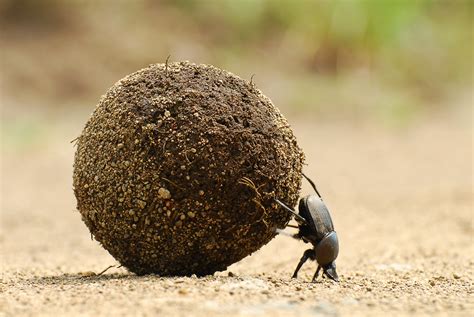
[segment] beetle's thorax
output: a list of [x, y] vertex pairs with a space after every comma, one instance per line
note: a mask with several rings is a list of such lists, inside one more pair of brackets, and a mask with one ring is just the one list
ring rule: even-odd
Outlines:
[[333, 262], [337, 258], [339, 251], [339, 247], [338, 238], [336, 232], [332, 231], [325, 236], [315, 247], [316, 259], [318, 263], [323, 266], [327, 265]]
[[330, 232], [334, 231], [334, 227], [328, 210], [324, 202], [318, 196], [314, 195], [309, 195], [300, 199], [299, 205], [298, 207], [300, 215], [306, 220], [307, 224], [301, 227], [303, 233], [309, 236], [314, 236], [314, 239], [307, 239], [312, 242], [314, 240], [316, 243], [320, 241]]

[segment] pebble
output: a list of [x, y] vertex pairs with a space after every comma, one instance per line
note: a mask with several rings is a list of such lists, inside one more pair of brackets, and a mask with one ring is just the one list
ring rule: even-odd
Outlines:
[[144, 209], [146, 205], [146, 202], [141, 200], [137, 200], [137, 203], [140, 209]]
[[163, 199], [169, 199], [171, 198], [171, 194], [170, 194], [169, 190], [166, 189], [162, 187], [158, 191], [158, 195]]

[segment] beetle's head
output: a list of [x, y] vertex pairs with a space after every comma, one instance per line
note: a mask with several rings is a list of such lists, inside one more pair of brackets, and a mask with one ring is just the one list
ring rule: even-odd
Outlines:
[[333, 231], [324, 236], [324, 238], [315, 246], [316, 260], [318, 264], [322, 266], [325, 274], [333, 280], [338, 281], [338, 276], [336, 270], [335, 260], [338, 256], [339, 248], [338, 240], [336, 232]]
[[335, 231], [332, 231], [325, 235], [323, 239], [316, 245], [315, 249], [316, 255], [316, 259], [319, 265], [324, 266], [333, 262], [337, 258], [339, 251], [338, 237]]
[[336, 265], [334, 261], [329, 264], [324, 266], [323, 267], [323, 274], [330, 278], [331, 279], [337, 282], [339, 282], [338, 273], [337, 275], [336, 269]]

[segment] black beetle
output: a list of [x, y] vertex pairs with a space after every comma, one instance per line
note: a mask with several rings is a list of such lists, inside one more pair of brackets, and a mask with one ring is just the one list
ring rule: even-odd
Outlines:
[[289, 207], [277, 199], [274, 200], [286, 210], [294, 215], [298, 225], [297, 227], [289, 225], [288, 226], [300, 229], [293, 237], [302, 240], [306, 243], [311, 243], [314, 247], [305, 251], [297, 266], [292, 278], [296, 278], [299, 270], [308, 259], [315, 260], [319, 264], [311, 282], [315, 281], [322, 267], [323, 274], [337, 282], [339, 281], [336, 269], [335, 259], [337, 258], [339, 251], [339, 245], [338, 240], [329, 211], [322, 199], [313, 181], [303, 174], [307, 181], [311, 184], [317, 195], [309, 195], [300, 199], [298, 208], [300, 213], [297, 213]]

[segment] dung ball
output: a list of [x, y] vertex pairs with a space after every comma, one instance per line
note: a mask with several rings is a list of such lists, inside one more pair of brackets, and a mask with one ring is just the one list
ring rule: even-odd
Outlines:
[[179, 275], [205, 275], [224, 270], [229, 266], [259, 249], [276, 235], [275, 228], [284, 228], [291, 216], [274, 202], [275, 197], [293, 207], [297, 203], [304, 156], [287, 121], [273, 104], [250, 82], [212, 66], [179, 62], [167, 64], [155, 64], [125, 77], [108, 90], [102, 97], [77, 141], [73, 175], [74, 192], [77, 199], [77, 208], [94, 238], [116, 259], [125, 267], [138, 274]]

